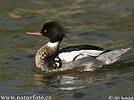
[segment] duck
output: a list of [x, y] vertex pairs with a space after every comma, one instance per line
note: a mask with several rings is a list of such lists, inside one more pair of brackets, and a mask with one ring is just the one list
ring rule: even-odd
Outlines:
[[26, 32], [26, 34], [43, 36], [49, 38], [49, 41], [37, 51], [35, 58], [36, 67], [40, 69], [45, 72], [46, 72], [65, 71], [80, 68], [80, 71], [95, 71], [95, 70], [100, 68], [104, 66], [102, 65], [108, 65], [113, 63], [117, 61], [125, 54], [129, 52], [134, 49], [133, 47], [129, 47], [124, 49], [120, 49], [112, 50], [107, 49], [107, 50], [97, 46], [89, 45], [86, 44], [82, 45], [71, 46], [60, 49], [59, 48], [60, 44], [65, 36], [66, 30], [65, 28], [60, 22], [56, 21], [49, 21], [44, 24], [42, 28], [39, 32]]

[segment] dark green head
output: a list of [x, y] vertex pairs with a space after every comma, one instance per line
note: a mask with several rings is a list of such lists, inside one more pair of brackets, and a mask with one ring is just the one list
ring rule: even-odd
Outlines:
[[61, 40], [65, 37], [64, 30], [64, 29], [62, 25], [55, 21], [53, 21], [45, 23], [42, 29], [41, 30], [42, 35], [47, 37], [50, 39], [50, 43], [51, 42], [54, 43], [52, 42], [63, 41]]

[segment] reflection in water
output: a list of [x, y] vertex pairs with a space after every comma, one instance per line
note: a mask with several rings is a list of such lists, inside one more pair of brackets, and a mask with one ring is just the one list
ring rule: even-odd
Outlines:
[[55, 75], [49, 75], [39, 74], [35, 74], [35, 80], [36, 84], [40, 85], [44, 85], [49, 86], [54, 89], [70, 90], [78, 89], [81, 88], [89, 86], [98, 84], [103, 83], [109, 79], [114, 76], [114, 73], [109, 70], [99, 70], [95, 72], [90, 73], [92, 72], [86, 73], [73, 73], [72, 75], [67, 74], [57, 75], [59, 74]]
[[54, 76], [56, 75], [48, 76], [41, 74], [36, 74], [35, 77], [35, 82], [39, 85], [46, 85], [52, 87], [50, 88], [58, 89], [67, 90], [71, 90], [84, 87], [85, 86], [65, 86], [64, 88], [64, 85], [69, 85], [73, 84], [78, 83], [79, 79], [77, 78], [79, 77], [66, 75], [56, 76], [58, 75]]

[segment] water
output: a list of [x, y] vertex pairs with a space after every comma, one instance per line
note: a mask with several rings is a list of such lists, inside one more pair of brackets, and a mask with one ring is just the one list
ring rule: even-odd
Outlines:
[[118, 62], [111, 65], [106, 66], [94, 72], [90, 73], [83, 73], [71, 74], [67, 73], [55, 74], [46, 75], [38, 71], [35, 66], [34, 58], [37, 51], [40, 47], [47, 43], [48, 39], [38, 36], [31, 36], [24, 34], [29, 31], [39, 31], [44, 23], [53, 20], [59, 20], [67, 23], [67, 26], [70, 30], [70, 32], [66, 34], [68, 38], [65, 38], [61, 44], [60, 48], [67, 46], [82, 44], [90, 44], [102, 47], [108, 49], [114, 49], [130, 47], [134, 46], [134, 1], [132, 0], [72, 0], [48, 0], [1, 0], [0, 3], [0, 96], [34, 96], [32, 95], [40, 96], [51, 96], [51, 100], [110, 100], [109, 97], [124, 96], [134, 96], [134, 54], [133, 52], [126, 55]]

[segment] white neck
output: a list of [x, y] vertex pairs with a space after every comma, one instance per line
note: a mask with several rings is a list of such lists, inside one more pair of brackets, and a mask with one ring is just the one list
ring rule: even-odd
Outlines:
[[59, 44], [59, 42], [53, 42], [55, 43], [50, 42], [49, 41], [46, 45], [52, 48], [55, 47], [57, 47]]

